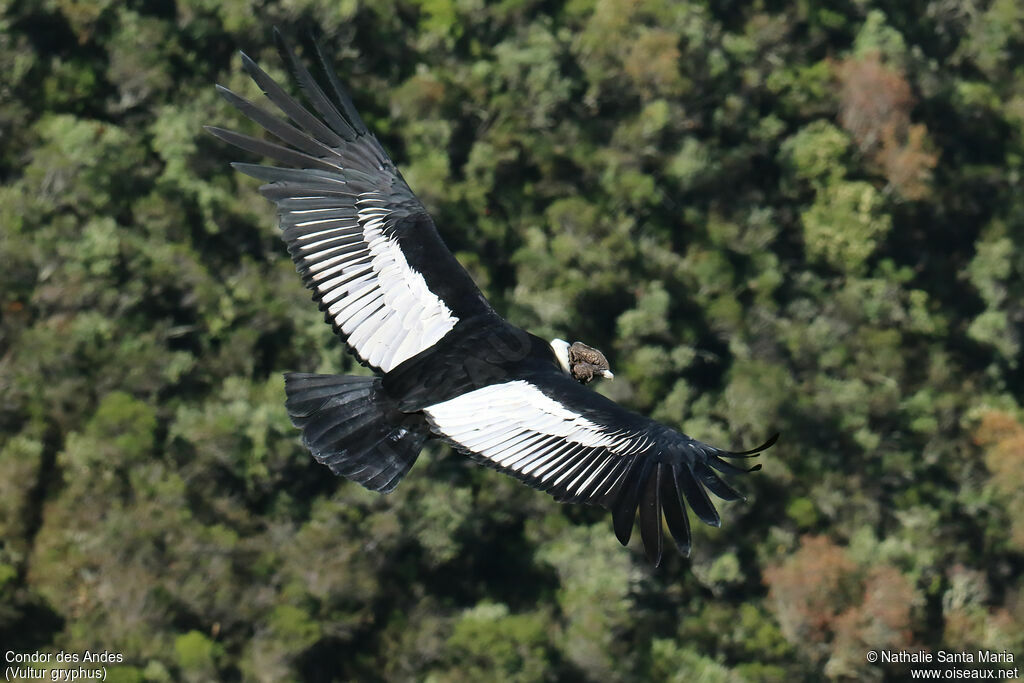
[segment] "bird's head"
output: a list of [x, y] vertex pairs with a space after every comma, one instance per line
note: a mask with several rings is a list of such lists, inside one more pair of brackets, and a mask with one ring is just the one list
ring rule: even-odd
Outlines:
[[551, 346], [563, 370], [582, 384], [587, 384], [598, 376], [610, 379], [614, 378], [607, 360], [603, 353], [596, 349], [578, 341], [571, 344], [561, 339], [556, 339], [551, 341]]

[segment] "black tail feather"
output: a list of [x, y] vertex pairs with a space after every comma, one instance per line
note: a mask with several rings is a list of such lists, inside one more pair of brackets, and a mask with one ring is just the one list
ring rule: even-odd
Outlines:
[[317, 461], [328, 466], [334, 473], [356, 482], [371, 490], [387, 493], [393, 490], [413, 465], [429, 433], [428, 425], [421, 415], [400, 413], [382, 389], [380, 378], [298, 373], [287, 373], [286, 378], [287, 409], [294, 425], [302, 430], [302, 440]]

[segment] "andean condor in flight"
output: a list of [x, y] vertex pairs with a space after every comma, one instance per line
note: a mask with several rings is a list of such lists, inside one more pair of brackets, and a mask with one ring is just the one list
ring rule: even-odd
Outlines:
[[461, 452], [554, 496], [558, 501], [601, 505], [611, 510], [616, 537], [627, 545], [639, 509], [640, 532], [648, 559], [658, 565], [663, 551], [662, 516], [682, 555], [690, 554], [690, 533], [684, 498], [702, 521], [717, 527], [721, 520], [706, 491], [728, 501], [742, 497], [717, 475], [748, 472], [722, 459], [753, 456], [773, 444], [777, 435], [756, 449], [740, 453], [720, 450], [626, 409], [584, 386], [596, 376], [613, 377], [606, 359], [599, 351], [579, 342], [545, 341], [509, 323], [495, 312], [443, 242], [434, 223], [359, 114], [317, 45], [322, 77], [316, 80], [275, 31], [278, 48], [313, 111], [301, 105], [242, 52], [243, 67], [290, 123], [220, 86], [216, 86], [225, 99], [281, 142], [270, 142], [216, 127], [207, 129], [222, 140], [280, 163], [280, 167], [235, 162], [235, 169], [265, 182], [259, 191], [277, 205], [282, 236], [303, 280], [336, 333], [375, 377], [291, 373], [286, 375], [287, 411], [315, 459], [336, 473], [375, 491], [391, 492], [410, 469], [428, 437], [439, 437]]

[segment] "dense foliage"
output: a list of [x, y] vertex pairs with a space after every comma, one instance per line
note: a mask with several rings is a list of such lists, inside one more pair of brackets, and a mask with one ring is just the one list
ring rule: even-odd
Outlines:
[[[675, 2], [671, 0], [289, 0], [282, 2], [11, 0], [0, 20], [0, 636], [4, 648], [123, 652], [111, 681], [312, 679], [797, 681], [902, 679], [906, 667], [865, 663], [867, 649], [1006, 649], [1024, 658], [1024, 370], [1020, 365], [1024, 311], [1024, 5], [1017, 0]], [[696, 525], [695, 554], [650, 568], [638, 547], [619, 548], [603, 510], [568, 507], [441, 448], [430, 447], [397, 492], [383, 498], [332, 476], [303, 450], [283, 408], [282, 370], [359, 372], [322, 320], [277, 237], [272, 207], [226, 165], [240, 156], [200, 130], [207, 123], [253, 130], [214, 93], [215, 81], [257, 99], [238, 62], [239, 47], [281, 79], [269, 27], [294, 34], [316, 25], [361, 110], [436, 218], [443, 235], [501, 313], [537, 334], [585, 341], [606, 351], [618, 378], [598, 390], [704, 440], [727, 447], [749, 447], [777, 429], [784, 435], [757, 473], [737, 482], [749, 501], [724, 506], [723, 529]]]

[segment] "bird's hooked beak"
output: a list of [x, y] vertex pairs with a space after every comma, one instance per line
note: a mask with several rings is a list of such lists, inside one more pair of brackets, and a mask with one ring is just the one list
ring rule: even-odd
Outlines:
[[610, 380], [614, 379], [614, 374], [609, 370], [603, 370], [601, 373], [602, 377], [603, 377]]

